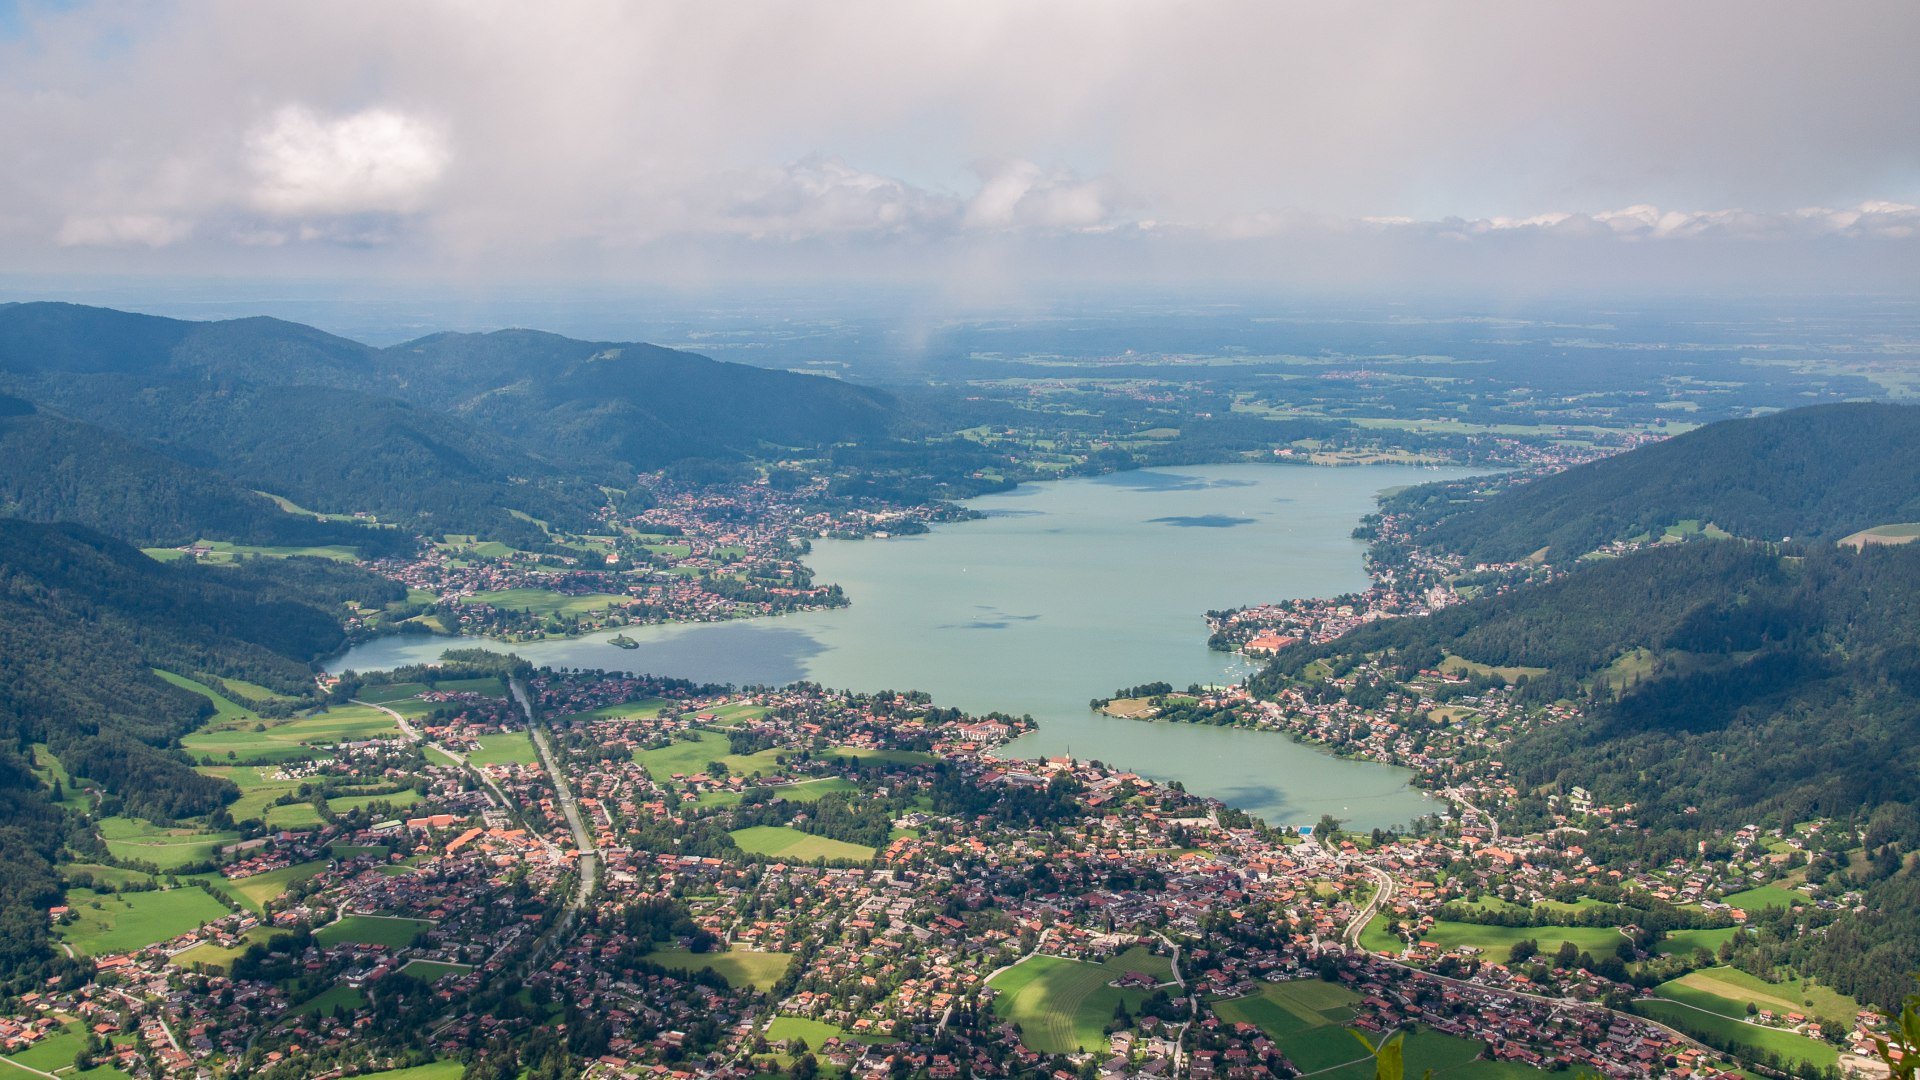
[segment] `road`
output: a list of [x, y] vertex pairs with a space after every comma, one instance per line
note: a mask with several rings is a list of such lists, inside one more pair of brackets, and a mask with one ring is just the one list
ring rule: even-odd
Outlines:
[[466, 756], [429, 739], [402, 714], [388, 706], [359, 699], [350, 699], [353, 703], [382, 711], [393, 719], [407, 738], [426, 747], [431, 747], [477, 775], [487, 792], [489, 799], [502, 809], [509, 809], [511, 805], [504, 792], [482, 771], [469, 765]]
[[1490, 829], [1490, 843], [1498, 844], [1500, 838], [1500, 827], [1498, 819], [1482, 810], [1467, 799], [1462, 789], [1456, 787], [1443, 790], [1441, 794], [1487, 822]]
[[1180, 968], [1180, 946], [1160, 931], [1154, 931], [1155, 936], [1170, 947], [1172, 953], [1170, 967], [1173, 979], [1186, 998], [1189, 1006], [1189, 1018], [1181, 1024], [1175, 1038], [1175, 1049], [1171, 1065], [1171, 1075], [1177, 1079], [1181, 1074], [1184, 1060], [1184, 1039], [1191, 1025], [1198, 1017], [1198, 999], [1187, 993], [1187, 986]]
[[597, 890], [599, 877], [599, 854], [593, 836], [586, 827], [576, 799], [552, 749], [550, 735], [540, 721], [521, 680], [516, 677], [509, 680], [510, 691], [525, 714], [529, 733], [555, 790], [555, 796], [570, 827], [578, 853], [578, 887], [555, 931], [563, 930]]
[[1398, 885], [1392, 876], [1373, 866], [1362, 866], [1365, 870], [1377, 879], [1379, 886], [1369, 901], [1346, 927], [1343, 938], [1357, 947], [1361, 934], [1374, 916], [1395, 893]]

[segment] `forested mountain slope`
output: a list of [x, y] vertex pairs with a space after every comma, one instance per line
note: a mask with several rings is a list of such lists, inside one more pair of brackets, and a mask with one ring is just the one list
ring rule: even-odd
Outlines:
[[50, 862], [64, 839], [64, 826], [30, 767], [28, 747], [45, 742], [70, 772], [98, 783], [123, 812], [160, 821], [211, 811], [234, 797], [232, 785], [196, 773], [169, 745], [211, 714], [209, 700], [158, 679], [152, 668], [243, 679], [298, 696], [312, 691], [310, 661], [344, 642], [339, 606], [348, 599], [375, 606], [404, 597], [401, 587], [355, 568], [317, 560], [295, 559], [229, 566], [159, 563], [121, 542], [76, 525], [44, 525], [0, 518], [0, 969], [23, 981], [60, 966], [47, 938], [46, 908], [60, 896]]
[[202, 538], [255, 544], [297, 546], [346, 545], [370, 554], [387, 551], [408, 542], [403, 534], [285, 513], [273, 501], [211, 470], [196, 468], [100, 428], [38, 410], [24, 401], [0, 395], [0, 515], [42, 522], [76, 522], [144, 546], [172, 546]]
[[735, 457], [775, 446], [809, 446], [880, 437], [901, 423], [897, 404], [890, 395], [825, 378], [718, 362], [700, 356], [644, 344], [578, 341], [535, 331], [513, 330], [484, 334], [440, 334], [390, 348], [383, 355], [387, 369], [404, 377], [404, 396], [501, 428], [544, 455], [614, 462], [629, 469], [651, 469], [690, 457]]
[[1422, 544], [1490, 563], [1518, 560], [1544, 548], [1549, 561], [1568, 561], [1610, 543], [1695, 519], [1748, 539], [1836, 538], [1876, 525], [1920, 520], [1920, 406], [1857, 403], [1819, 406], [1709, 425], [1675, 438], [1529, 482], [1487, 500], [1465, 500], [1460, 484], [1427, 485], [1397, 494], [1383, 503], [1383, 510], [1413, 514]]
[[[437, 335], [380, 351], [297, 324], [261, 318], [199, 323], [65, 304], [0, 304], [0, 390], [155, 447], [177, 462], [218, 473], [243, 488], [271, 492], [323, 513], [366, 511], [425, 532], [476, 532], [529, 544], [544, 539], [537, 528], [507, 512], [515, 509], [558, 526], [584, 528], [604, 483], [623, 487], [635, 472], [697, 458], [739, 459], [790, 446], [816, 446], [878, 436], [907, 423], [892, 396], [827, 379], [726, 363], [650, 345], [579, 341], [533, 331]], [[22, 493], [20, 505], [57, 505], [71, 497]], [[156, 518], [137, 532], [169, 535], [179, 522]]]

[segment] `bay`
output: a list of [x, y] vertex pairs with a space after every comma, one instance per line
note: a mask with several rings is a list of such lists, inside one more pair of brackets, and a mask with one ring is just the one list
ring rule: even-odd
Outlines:
[[[853, 601], [850, 608], [747, 621], [625, 629], [640, 645], [628, 651], [606, 643], [614, 632], [510, 646], [534, 664], [648, 672], [713, 682], [779, 684], [805, 679], [836, 688], [926, 690], [943, 706], [1032, 714], [1041, 726], [1002, 751], [1009, 757], [1071, 756], [1102, 761], [1217, 798], [1279, 825], [1311, 824], [1327, 813], [1357, 828], [1402, 824], [1443, 805], [1410, 785], [1406, 769], [1340, 759], [1278, 733], [1110, 718], [1089, 709], [1088, 699], [1157, 679], [1181, 686], [1232, 681], [1253, 670], [1239, 658], [1207, 649], [1204, 611], [1303, 596], [1328, 596], [1366, 588], [1361, 543], [1350, 534], [1382, 489], [1466, 475], [1466, 470], [1381, 465], [1338, 468], [1238, 464], [1157, 469], [1029, 485], [969, 502], [982, 519], [937, 526], [927, 535], [858, 541], [817, 541], [808, 559], [820, 580], [840, 583]], [[452, 646], [509, 647], [481, 639], [393, 637], [362, 644], [330, 664], [331, 670], [376, 670], [435, 658]]]

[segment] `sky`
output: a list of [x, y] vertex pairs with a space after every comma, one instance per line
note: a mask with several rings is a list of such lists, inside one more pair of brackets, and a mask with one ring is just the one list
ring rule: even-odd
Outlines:
[[166, 3], [0, 0], [0, 271], [13, 277], [104, 274], [515, 282], [916, 282], [983, 297], [1056, 283], [1230, 283], [1360, 289], [1418, 283], [1529, 291], [1630, 285], [1710, 291], [1753, 287], [1911, 293], [1920, 278], [1920, 6], [1913, 3], [1646, 2], [1043, 2], [488, 2]]

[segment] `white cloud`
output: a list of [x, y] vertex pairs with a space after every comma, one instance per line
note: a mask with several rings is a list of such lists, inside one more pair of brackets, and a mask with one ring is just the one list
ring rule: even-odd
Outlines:
[[329, 118], [302, 106], [290, 105], [277, 110], [269, 120], [249, 134], [246, 145], [247, 163], [255, 183], [250, 195], [254, 205], [270, 213], [285, 216], [357, 214], [374, 212], [403, 213], [417, 210], [448, 169], [451, 156], [445, 135], [431, 123], [394, 109], [377, 107]]
[[982, 183], [977, 193], [966, 203], [964, 225], [978, 229], [1033, 228], [1043, 230], [1091, 230], [1111, 226], [1104, 183], [1083, 180], [1066, 168], [1045, 170], [1031, 161], [1013, 158], [979, 170]]

